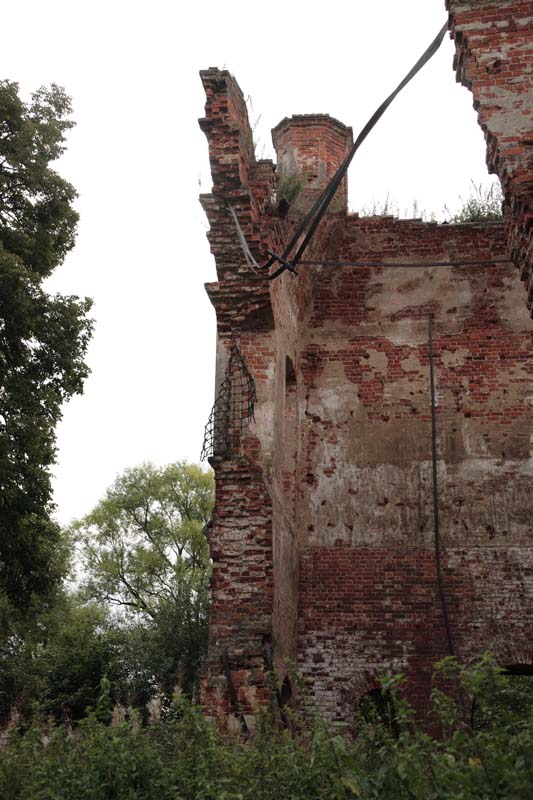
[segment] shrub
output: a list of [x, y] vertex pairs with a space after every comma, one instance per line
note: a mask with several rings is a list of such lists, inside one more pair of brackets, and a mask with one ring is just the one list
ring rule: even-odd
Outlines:
[[[453, 659], [446, 659], [437, 666], [437, 678], [428, 719], [421, 725], [402, 695], [402, 677], [385, 677], [382, 683], [387, 699], [395, 708], [395, 725], [364, 713], [358, 720], [355, 735], [342, 737], [329, 731], [317, 715], [308, 712], [292, 713], [289, 728], [284, 730], [272, 709], [264, 709], [257, 714], [255, 736], [247, 743], [237, 734], [221, 734], [199, 709], [181, 698], [175, 704], [170, 718], [142, 729], [134, 713], [118, 724], [104, 725], [94, 713], [71, 734], [63, 727], [50, 728], [44, 737], [42, 723], [23, 735], [15, 729], [0, 755], [0, 796], [5, 800], [176, 800], [338, 800], [358, 797], [367, 800], [464, 800], [468, 798], [529, 800], [533, 783], [533, 718], [530, 686], [507, 676], [486, 656], [470, 667], [462, 667]], [[461, 687], [463, 702], [457, 701], [456, 688]], [[475, 697], [477, 713], [469, 714]]]
[[462, 206], [458, 212], [452, 216], [451, 221], [455, 223], [493, 221], [498, 221], [502, 219], [502, 210], [503, 196], [499, 184], [493, 184], [489, 187], [484, 187], [481, 183], [477, 184], [471, 180], [471, 189], [470, 194], [466, 200], [460, 198], [462, 202]]

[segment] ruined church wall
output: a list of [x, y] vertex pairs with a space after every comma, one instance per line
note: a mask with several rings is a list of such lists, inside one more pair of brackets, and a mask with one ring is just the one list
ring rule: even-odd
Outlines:
[[[485, 266], [434, 268], [357, 267], [353, 268], [313, 268], [314, 292], [307, 327], [302, 337], [301, 361], [307, 387], [303, 427], [303, 456], [306, 467], [301, 517], [303, 542], [315, 545], [343, 542], [356, 545], [372, 544], [380, 531], [386, 530], [388, 542], [427, 541], [432, 498], [425, 496], [431, 457], [428, 350], [428, 315], [432, 314], [438, 406], [439, 451], [442, 462], [442, 500], [446, 510], [460, 508], [442, 519], [446, 535], [461, 540], [481, 536], [491, 527], [508, 529], [509, 535], [522, 537], [530, 532], [527, 501], [533, 468], [530, 437], [533, 419], [532, 388], [532, 324], [525, 307], [519, 276], [511, 263], [490, 263], [506, 258], [504, 233], [501, 224], [447, 225], [376, 218], [367, 220], [348, 217], [345, 238], [337, 252], [339, 260], [446, 261], [457, 259], [486, 262]], [[488, 491], [502, 515], [495, 526], [490, 507], [480, 501]], [[477, 486], [479, 493], [465, 496], [466, 485]]]
[[[271, 302], [276, 332], [274, 434], [273, 469], [272, 473], [274, 594], [273, 637], [276, 668], [282, 679], [287, 674], [287, 665], [297, 659], [298, 586], [299, 574], [302, 484], [304, 406], [306, 388], [302, 373], [301, 352], [308, 321], [309, 306], [312, 301], [313, 283], [312, 271], [302, 267], [297, 276], [286, 274], [270, 283]], [[345, 157], [353, 141], [352, 130], [328, 115], [315, 114], [284, 119], [272, 132], [277, 159], [276, 182], [276, 203], [285, 202], [284, 189], [288, 180], [296, 179], [296, 195], [290, 203], [285, 238], [277, 243], [276, 252], [283, 252], [291, 230], [313, 203], [334, 174]], [[333, 208], [328, 213], [327, 218], [345, 217], [347, 202], [347, 179], [340, 186]], [[306, 252], [306, 258], [318, 258], [323, 248], [322, 237], [317, 235]]]
[[[218, 485], [215, 512], [209, 536], [213, 564], [210, 645], [204, 680], [204, 703], [229, 710], [228, 680], [220, 659], [227, 652], [232, 680], [244, 712], [270, 695], [264, 645], [272, 646], [280, 673], [293, 657], [327, 717], [348, 722], [358, 696], [374, 687], [382, 669], [407, 670], [411, 697], [421, 706], [427, 697], [429, 666], [447, 652], [437, 594], [432, 532], [427, 316], [434, 315], [440, 497], [445, 591], [458, 655], [466, 659], [489, 646], [501, 664], [532, 664], [531, 439], [531, 323], [525, 303], [533, 298], [532, 192], [533, 188], [531, 4], [520, 0], [447, 0], [456, 48], [456, 78], [469, 88], [486, 138], [488, 168], [499, 175], [505, 195], [505, 225], [447, 226], [345, 215], [346, 183], [306, 255], [311, 259], [449, 260], [457, 257], [484, 260], [482, 267], [416, 270], [302, 267], [297, 278], [286, 273], [271, 284], [246, 264], [226, 203], [232, 203], [253, 253], [261, 263], [268, 248], [281, 253], [300, 215], [341, 162], [352, 131], [323, 114], [285, 120], [273, 131], [278, 151], [278, 183], [298, 165], [305, 180], [291, 207], [276, 206], [276, 178], [272, 161], [256, 161], [243, 94], [227, 71], [203, 71], [207, 114], [200, 123], [209, 143], [214, 189], [201, 198], [210, 224], [209, 238], [219, 278], [206, 288], [217, 313], [217, 386], [223, 376], [232, 344], [236, 343], [257, 385], [256, 416], [232, 454], [212, 459]], [[492, 262], [508, 255], [514, 264]]]
[[432, 313], [437, 394], [438, 470], [445, 589], [457, 652], [464, 659], [490, 648], [501, 663], [533, 663], [533, 554], [532, 535], [533, 421], [533, 326], [525, 305], [520, 277], [511, 262], [492, 263], [506, 258], [505, 233], [502, 224], [446, 225], [380, 218], [333, 220], [324, 236], [337, 260], [446, 261], [457, 259], [485, 262], [479, 266], [439, 268], [314, 268], [314, 292], [300, 358], [306, 387], [302, 423], [302, 496], [300, 500], [299, 667], [325, 716], [349, 722], [358, 697], [376, 686], [380, 674], [387, 669], [407, 672], [410, 698], [421, 707], [427, 701], [432, 663], [448, 654], [442, 614], [437, 595], [432, 506], [428, 315]]

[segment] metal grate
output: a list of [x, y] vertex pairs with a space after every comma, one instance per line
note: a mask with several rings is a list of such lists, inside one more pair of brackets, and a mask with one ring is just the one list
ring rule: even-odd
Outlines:
[[205, 430], [201, 461], [212, 455], [217, 456], [227, 455], [238, 451], [243, 428], [254, 418], [254, 408], [256, 400], [256, 389], [254, 380], [247, 367], [234, 340], [231, 346], [230, 355], [224, 378], [217, 393]]

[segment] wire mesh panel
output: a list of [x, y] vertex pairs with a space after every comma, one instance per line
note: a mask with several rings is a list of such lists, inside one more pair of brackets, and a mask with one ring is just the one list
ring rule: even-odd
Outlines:
[[217, 393], [205, 430], [201, 461], [212, 455], [219, 456], [237, 452], [240, 446], [240, 441], [243, 428], [254, 418], [254, 409], [256, 398], [256, 389], [254, 380], [247, 367], [235, 342], [231, 346], [230, 355], [224, 378]]

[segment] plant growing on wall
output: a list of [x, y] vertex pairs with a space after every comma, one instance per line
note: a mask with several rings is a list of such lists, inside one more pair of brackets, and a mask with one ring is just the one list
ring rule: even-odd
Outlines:
[[485, 187], [481, 183], [477, 184], [471, 180], [471, 190], [469, 196], [464, 201], [461, 197], [462, 205], [457, 213], [453, 215], [451, 221], [455, 223], [470, 222], [497, 221], [502, 219], [502, 210], [503, 196], [499, 184], [493, 184], [489, 187]]
[[289, 205], [294, 202], [300, 193], [303, 187], [303, 179], [301, 175], [295, 172], [280, 179], [277, 185], [276, 195], [277, 197], [278, 203], [283, 200]]

